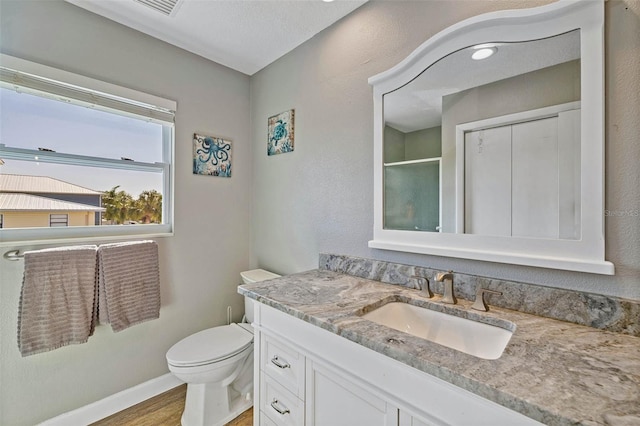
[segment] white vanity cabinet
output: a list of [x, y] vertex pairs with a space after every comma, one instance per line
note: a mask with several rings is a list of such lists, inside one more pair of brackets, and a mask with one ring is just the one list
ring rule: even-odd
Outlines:
[[259, 378], [259, 399], [260, 403], [255, 405], [260, 407], [260, 416], [269, 419], [264, 423], [271, 424], [292, 426], [304, 424], [305, 367], [305, 357], [291, 347], [267, 333], [259, 333], [260, 345], [259, 356], [255, 358], [259, 361], [259, 372], [254, 376]]
[[333, 369], [319, 361], [304, 356], [267, 332], [263, 332], [260, 337], [262, 344], [260, 355], [260, 413], [262, 425], [284, 425], [288, 426], [299, 425], [330, 426], [341, 425], [398, 426], [398, 412], [397, 408], [351, 381], [346, 379]]
[[520, 414], [335, 334], [260, 303], [255, 303], [255, 371], [254, 426], [290, 425], [309, 426], [432, 426], [475, 424], [512, 426], [541, 425], [536, 421]]
[[401, 410], [398, 423], [399, 426], [430, 426], [435, 425], [440, 423], [428, 423]]
[[353, 378], [344, 375], [321, 362], [309, 359], [307, 363], [306, 376], [306, 399], [305, 403], [306, 413], [306, 426], [364, 425], [371, 426], [398, 426], [398, 409], [394, 405], [375, 394], [358, 385]]

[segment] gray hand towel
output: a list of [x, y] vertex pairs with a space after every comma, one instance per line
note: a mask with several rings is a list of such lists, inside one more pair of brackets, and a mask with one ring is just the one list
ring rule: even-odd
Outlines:
[[98, 249], [98, 264], [99, 308], [98, 316], [100, 323], [110, 323], [113, 331], [117, 332], [139, 323], [158, 318], [160, 306], [160, 292], [158, 247], [154, 241], [138, 241], [131, 242], [100, 245]]
[[97, 306], [96, 293], [96, 246], [74, 246], [25, 252], [24, 274], [18, 314], [18, 346], [22, 356], [26, 356], [52, 350], [66, 345], [85, 343], [95, 329], [95, 311]]

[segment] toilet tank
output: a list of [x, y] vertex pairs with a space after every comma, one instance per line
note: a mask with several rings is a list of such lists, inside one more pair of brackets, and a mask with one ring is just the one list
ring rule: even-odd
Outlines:
[[[240, 273], [242, 280], [244, 284], [249, 284], [262, 281], [280, 277], [280, 275], [261, 269], [256, 269], [252, 270], [246, 271]], [[254, 300], [244, 296], [245, 311], [246, 321], [252, 324], [254, 317], [253, 315], [254, 311]]]

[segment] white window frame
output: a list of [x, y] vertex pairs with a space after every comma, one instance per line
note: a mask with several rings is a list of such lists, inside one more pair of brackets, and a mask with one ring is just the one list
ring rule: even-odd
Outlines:
[[163, 223], [125, 226], [91, 226], [9, 229], [0, 229], [0, 246], [22, 243], [36, 244], [67, 243], [82, 241], [97, 241], [136, 238], [164, 237], [173, 235], [174, 193], [174, 146], [175, 137], [174, 120], [177, 102], [98, 80], [6, 55], [0, 53], [0, 86], [14, 90], [19, 86], [21, 92], [48, 93], [52, 99], [64, 101], [113, 113], [140, 118], [163, 125], [162, 140], [162, 162], [150, 163], [126, 160], [121, 160], [8, 147], [0, 143], [0, 158], [27, 161], [33, 161], [34, 156], [38, 155], [38, 161], [52, 163], [126, 170], [163, 173]]

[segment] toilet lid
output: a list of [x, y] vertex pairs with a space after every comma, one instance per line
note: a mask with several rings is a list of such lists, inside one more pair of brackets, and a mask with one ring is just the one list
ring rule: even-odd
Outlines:
[[170, 348], [166, 355], [168, 363], [175, 366], [194, 366], [201, 365], [224, 359], [234, 355], [242, 351], [253, 342], [253, 334], [236, 324], [216, 327], [204, 330], [187, 337], [177, 343]]

